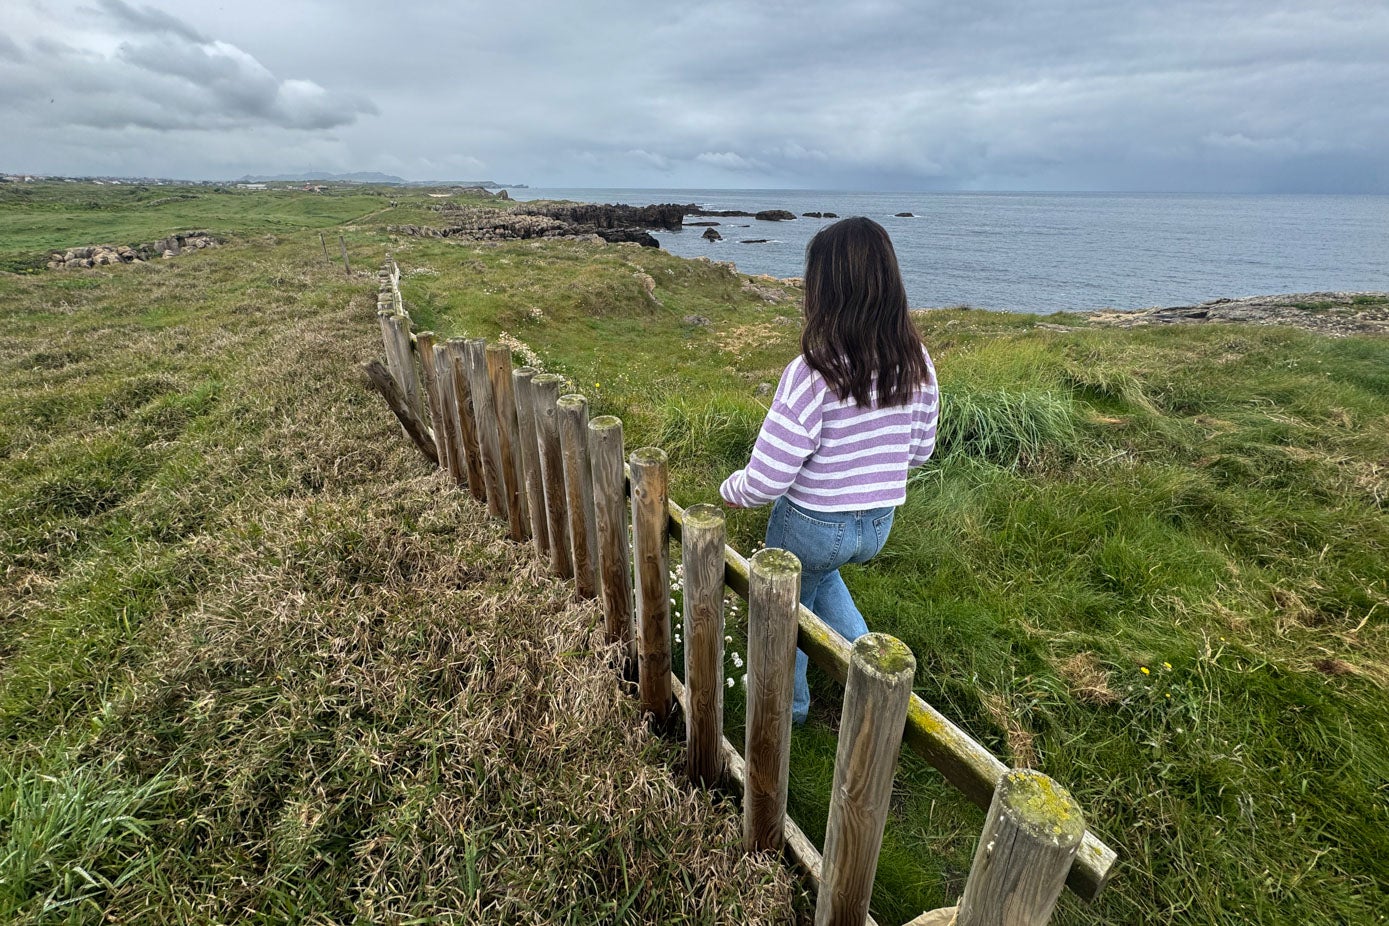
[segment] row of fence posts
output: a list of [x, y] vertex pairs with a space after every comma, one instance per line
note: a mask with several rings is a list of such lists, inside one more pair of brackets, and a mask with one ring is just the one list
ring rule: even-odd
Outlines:
[[[746, 561], [725, 543], [725, 514], [713, 505], [696, 505], [682, 511], [669, 503], [667, 457], [660, 448], [640, 447], [624, 462], [623, 423], [612, 415], [589, 419], [586, 398], [561, 392], [563, 377], [512, 365], [510, 348], [475, 338], [437, 342], [431, 332], [413, 333], [399, 293], [399, 268], [390, 260], [382, 272], [378, 312], [392, 384], [372, 378], [415, 442], [495, 517], [506, 521], [511, 539], [531, 543], [556, 576], [573, 580], [578, 598], [602, 598], [607, 639], [626, 653], [628, 670], [635, 663], [640, 706], [658, 727], [669, 731], [678, 699], [684, 708], [688, 778], [701, 787], [727, 783], [742, 791], [744, 844], [747, 851], [788, 851], [817, 886], [816, 924], [870, 923], [868, 908], [916, 666], [909, 648], [889, 635], [870, 633], [851, 647], [823, 857], [786, 814], [801, 563], [787, 550], [763, 549]], [[1086, 831], [1080, 809], [1065, 789], [1037, 771], [1012, 770], [998, 780], [971, 871], [958, 906], [925, 913], [911, 923], [1038, 926], [1048, 922]], [[723, 734], [725, 582], [729, 576], [745, 576], [748, 605], [746, 739], [741, 757]], [[684, 565], [684, 682], [672, 675], [670, 560], [672, 528], [678, 529]], [[632, 506], [628, 541], [627, 495]]]

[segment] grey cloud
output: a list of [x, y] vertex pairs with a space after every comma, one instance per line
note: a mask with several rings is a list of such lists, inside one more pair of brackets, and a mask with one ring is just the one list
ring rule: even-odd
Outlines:
[[251, 54], [229, 42], [213, 40], [176, 17], [150, 8], [136, 8], [119, 0], [104, 0], [89, 20], [107, 37], [120, 39], [114, 48], [83, 47], [42, 35], [30, 41], [31, 55], [9, 55], [0, 56], [0, 104], [33, 115], [41, 108], [46, 125], [84, 126], [116, 131], [128, 128], [164, 131], [233, 131], [265, 126], [317, 132], [349, 125], [361, 115], [376, 112], [373, 104], [361, 95], [329, 91], [314, 81], [276, 76]]
[[[390, 164], [393, 173], [424, 178], [446, 163], [538, 185], [767, 186], [996, 189], [1389, 190], [1389, 57], [1389, 6], [1378, 0], [944, 0], [707, 1], [677, 6], [622, 0], [595, 5], [526, 0], [480, 9], [450, 0], [419, 0], [383, 19], [376, 0], [297, 4], [244, 0], [224, 8], [184, 5], [176, 17], [122, 0], [100, 0], [115, 41], [96, 50], [59, 31], [74, 48], [43, 66], [21, 66], [0, 46], [0, 101], [59, 95], [46, 120], [54, 125], [109, 125], [108, 133], [216, 131], [216, 139], [236, 139], [247, 171], [273, 172], [287, 165], [282, 147], [255, 147], [267, 130], [311, 133], [315, 146], [293, 156], [332, 159], [324, 168], [371, 169]], [[15, 48], [37, 59], [32, 36], [14, 35]], [[0, 156], [22, 144], [0, 141]]]
[[211, 40], [178, 18], [152, 7], [135, 8], [122, 0], [100, 0], [101, 7], [111, 16], [131, 31], [155, 33], [166, 33], [180, 37], [189, 42], [203, 44]]

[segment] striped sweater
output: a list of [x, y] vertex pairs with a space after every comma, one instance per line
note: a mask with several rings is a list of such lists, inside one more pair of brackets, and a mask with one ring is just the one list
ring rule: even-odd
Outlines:
[[930, 382], [918, 386], [908, 404], [889, 408], [859, 407], [851, 398], [840, 401], [822, 376], [799, 355], [785, 368], [747, 467], [731, 474], [720, 488], [721, 495], [728, 503], [749, 508], [767, 504], [784, 495], [802, 508], [824, 511], [852, 511], [899, 505], [905, 501], [905, 484], [909, 468], [923, 464], [934, 452], [939, 404], [934, 367], [927, 354]]

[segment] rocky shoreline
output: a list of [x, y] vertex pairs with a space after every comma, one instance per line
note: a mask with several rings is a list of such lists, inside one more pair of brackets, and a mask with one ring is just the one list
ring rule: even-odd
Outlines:
[[1223, 322], [1289, 326], [1338, 337], [1359, 334], [1389, 334], [1389, 293], [1332, 291], [1218, 299], [1190, 306], [1155, 307], [1129, 311], [1106, 310], [1082, 315], [1093, 324], [1125, 328], [1153, 325]]

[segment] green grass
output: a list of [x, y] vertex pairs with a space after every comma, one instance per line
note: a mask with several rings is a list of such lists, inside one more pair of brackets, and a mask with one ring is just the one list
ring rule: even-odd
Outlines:
[[[386, 224], [432, 224], [428, 199], [411, 192], [393, 209], [372, 190], [330, 195], [25, 186], [26, 201], [0, 190], [0, 259], [26, 269], [50, 247], [144, 241], [195, 225], [228, 234], [230, 245], [140, 266], [0, 275], [0, 566], [0, 917], [19, 922], [408, 919], [446, 912], [521, 920], [773, 921], [795, 900], [774, 870], [692, 853], [690, 834], [736, 843], [717, 805], [675, 787], [679, 748], [626, 734], [632, 706], [585, 683], [596, 612], [566, 605], [567, 594], [423, 465], [355, 370], [377, 354], [374, 267], [394, 251], [416, 328], [510, 340], [625, 423], [628, 448], [657, 443], [671, 453], [673, 498], [683, 504], [714, 500], [719, 480], [745, 461], [776, 377], [798, 348], [796, 291], [771, 302], [723, 267], [638, 248], [573, 242], [468, 243], [387, 235]], [[959, 309], [917, 318], [940, 372], [945, 405], [938, 456], [913, 477], [888, 546], [873, 563], [844, 572], [871, 627], [900, 636], [918, 657], [916, 691], [1010, 763], [1033, 765], [1068, 785], [1122, 863], [1096, 905], [1063, 899], [1059, 923], [1377, 923], [1389, 907], [1389, 639], [1389, 344], [1381, 337], [1330, 339], [1291, 330], [1226, 326], [1052, 332], [1033, 318]], [[874, 917], [889, 925], [958, 898], [983, 817], [918, 758], [903, 756], [874, 896]], [[793, 736], [791, 813], [817, 842], [827, 814], [839, 689], [812, 670], [813, 720]], [[526, 695], [556, 682], [588, 700], [536, 707], [544, 717], [588, 716], [584, 734], [532, 742], [497, 728], [533, 729]], [[574, 781], [566, 772], [626, 751], [654, 814], [636, 816], [600, 767]], [[721, 872], [706, 907], [688, 907], [680, 873], [706, 865]], [[730, 538], [746, 552], [761, 538], [766, 511], [730, 513]], [[322, 259], [317, 228], [345, 234], [356, 275]], [[728, 692], [730, 736], [740, 737], [741, 688]], [[729, 615], [735, 652], [743, 653], [741, 611]]]

